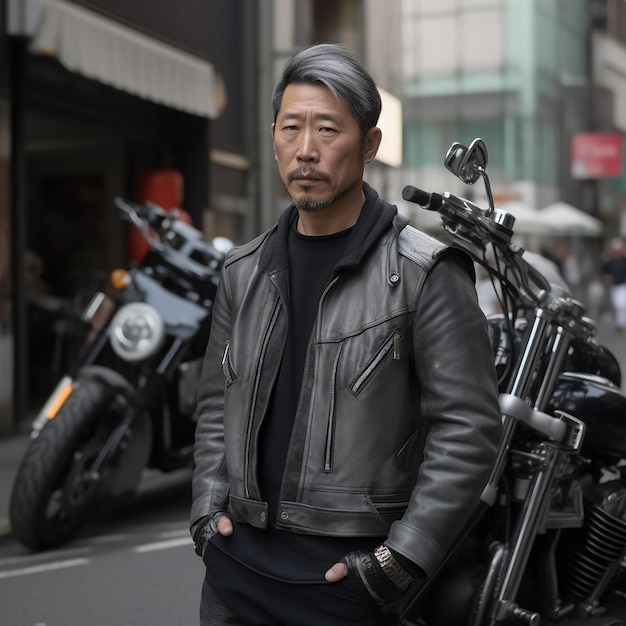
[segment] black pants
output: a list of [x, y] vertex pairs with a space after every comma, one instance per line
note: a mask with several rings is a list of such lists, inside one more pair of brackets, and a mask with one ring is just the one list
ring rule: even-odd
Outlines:
[[200, 612], [200, 626], [389, 626], [398, 622], [385, 615], [366, 590], [359, 578], [348, 578], [336, 583], [314, 583], [290, 584], [257, 574], [216, 550], [212, 550], [206, 561], [206, 577], [203, 585]]
[[220, 625], [227, 626], [245, 626], [224, 604], [210, 587], [205, 577], [202, 589], [200, 609], [200, 626]]

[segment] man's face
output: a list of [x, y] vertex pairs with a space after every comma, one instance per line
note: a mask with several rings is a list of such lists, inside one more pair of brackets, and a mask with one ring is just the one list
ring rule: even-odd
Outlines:
[[308, 84], [291, 84], [286, 87], [272, 132], [276, 159], [280, 176], [289, 194], [296, 205], [301, 210], [318, 211], [331, 206], [339, 207], [362, 201], [362, 189], [361, 184], [365, 165], [374, 159], [380, 140], [380, 130], [371, 128], [364, 141], [359, 126], [345, 102], [337, 98], [324, 86]]

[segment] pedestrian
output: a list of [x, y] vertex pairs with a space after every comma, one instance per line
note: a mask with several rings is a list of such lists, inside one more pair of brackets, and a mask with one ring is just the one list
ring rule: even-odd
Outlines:
[[626, 245], [624, 241], [621, 237], [615, 237], [609, 243], [608, 255], [602, 265], [602, 278], [609, 291], [609, 296], [613, 311], [615, 325], [617, 332], [622, 332], [626, 327]]
[[279, 174], [292, 202], [269, 231], [230, 252], [222, 272], [199, 391], [191, 529], [196, 548], [206, 566], [200, 612], [201, 625], [218, 624], [313, 626], [397, 624], [389, 609], [415, 578], [431, 574], [477, 503], [491, 472], [501, 428], [495, 369], [484, 316], [477, 303], [472, 260], [463, 252], [446, 246], [416, 230], [363, 180], [365, 166], [374, 160], [382, 137], [377, 122], [382, 104], [372, 77], [340, 45], [324, 44], [304, 48], [289, 60], [272, 96], [274, 120], [271, 130]]

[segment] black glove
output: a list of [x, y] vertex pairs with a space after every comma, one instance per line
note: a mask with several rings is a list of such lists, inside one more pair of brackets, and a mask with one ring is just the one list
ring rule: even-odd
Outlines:
[[373, 552], [359, 551], [346, 554], [341, 560], [347, 567], [350, 574], [358, 574], [368, 591], [377, 602], [382, 605], [397, 600], [413, 581], [413, 577], [400, 566], [386, 546], [382, 545]]

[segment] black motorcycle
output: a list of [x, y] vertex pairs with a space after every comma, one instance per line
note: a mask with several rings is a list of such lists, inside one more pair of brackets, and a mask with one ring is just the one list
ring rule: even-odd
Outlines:
[[425, 582], [416, 583], [399, 608], [401, 624], [425, 626], [475, 626], [559, 624], [570, 626], [624, 626], [626, 622], [626, 398], [620, 390], [622, 372], [615, 357], [595, 340], [596, 326], [581, 303], [573, 299], [562, 286], [550, 283], [513, 239], [515, 217], [494, 207], [487, 171], [487, 148], [479, 138], [467, 146], [452, 144], [443, 164], [467, 185], [483, 179], [489, 204], [487, 209], [449, 193], [430, 193], [407, 185], [402, 197], [440, 214], [446, 237], [466, 250], [489, 273], [503, 313], [487, 318], [500, 383], [503, 435], [492, 476], [470, 521], [435, 574]]
[[221, 237], [208, 244], [200, 231], [177, 218], [177, 210], [167, 212], [153, 204], [137, 205], [118, 198], [116, 203], [123, 217], [139, 228], [151, 246], [137, 268], [111, 272], [112, 294], [97, 293], [85, 310], [86, 342], [71, 373], [64, 375], [33, 423], [30, 443], [18, 469], [12, 489], [9, 512], [12, 532], [29, 549], [40, 550], [55, 547], [73, 538], [105, 499], [118, 498], [136, 490], [146, 467], [168, 472], [191, 466], [195, 421], [195, 396], [212, 317], [212, 307], [225, 254], [232, 243]]

